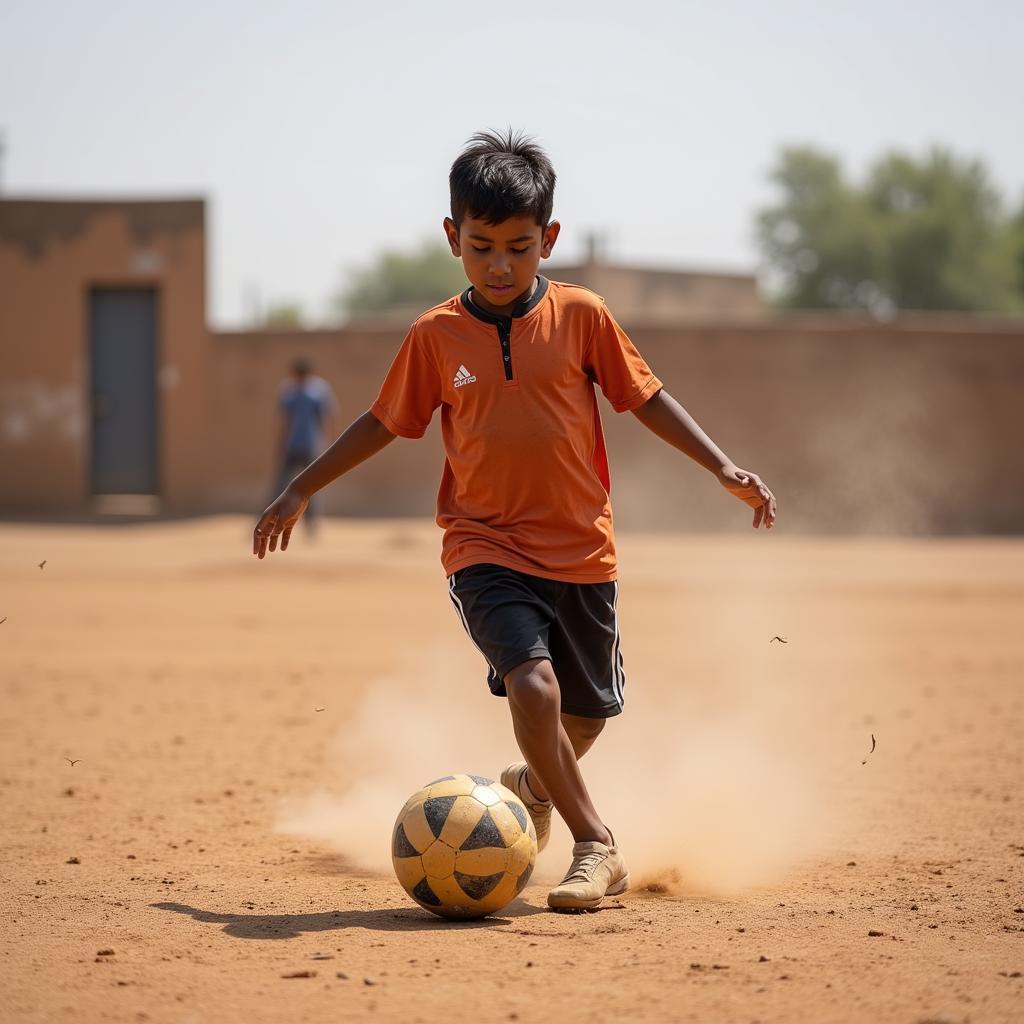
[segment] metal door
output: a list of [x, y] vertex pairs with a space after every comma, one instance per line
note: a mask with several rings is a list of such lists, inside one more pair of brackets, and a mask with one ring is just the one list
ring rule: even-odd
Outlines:
[[154, 289], [93, 289], [90, 294], [90, 329], [92, 420], [92, 490], [94, 494], [157, 494], [156, 448], [157, 428], [156, 395], [156, 293]]

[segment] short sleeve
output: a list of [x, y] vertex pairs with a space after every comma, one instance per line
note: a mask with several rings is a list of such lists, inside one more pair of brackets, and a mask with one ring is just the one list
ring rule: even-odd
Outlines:
[[407, 335], [386, 376], [377, 399], [371, 407], [371, 412], [393, 434], [410, 438], [418, 438], [423, 436], [435, 410], [441, 403], [441, 386], [436, 367], [421, 332], [414, 326]]
[[632, 411], [642, 405], [662, 387], [662, 383], [653, 373], [622, 328], [618, 325], [606, 307], [602, 304], [587, 348], [585, 369], [592, 375], [616, 412]]

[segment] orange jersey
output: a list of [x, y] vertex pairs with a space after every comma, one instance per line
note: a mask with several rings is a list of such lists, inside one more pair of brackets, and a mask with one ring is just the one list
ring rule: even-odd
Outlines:
[[469, 290], [424, 313], [412, 326], [387, 375], [371, 411], [394, 435], [421, 437], [439, 406], [446, 459], [437, 501], [437, 521], [444, 531], [442, 561], [446, 574], [476, 563], [493, 563], [533, 575], [566, 582], [593, 583], [617, 578], [607, 455], [594, 385], [598, 384], [617, 413], [641, 406], [662, 386], [598, 296], [584, 288], [539, 278], [533, 294], [508, 317], [498, 318], [474, 305]]

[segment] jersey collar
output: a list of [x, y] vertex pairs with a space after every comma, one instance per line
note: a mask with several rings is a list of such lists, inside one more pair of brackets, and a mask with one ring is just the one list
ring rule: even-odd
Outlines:
[[[537, 285], [530, 296], [518, 303], [509, 315], [513, 318], [520, 318], [532, 311], [542, 300], [548, 291], [549, 281], [542, 275], [537, 275]], [[476, 318], [488, 324], [494, 325], [510, 318], [496, 316], [484, 310], [473, 301], [471, 295], [473, 287], [469, 287], [461, 294], [460, 299], [464, 309]]]

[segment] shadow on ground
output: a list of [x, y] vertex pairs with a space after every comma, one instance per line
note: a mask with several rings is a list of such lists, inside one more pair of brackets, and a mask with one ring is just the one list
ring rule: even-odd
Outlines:
[[406, 907], [385, 908], [369, 911], [353, 910], [308, 914], [230, 914], [211, 912], [179, 903], [162, 902], [149, 905], [155, 908], [184, 914], [199, 922], [222, 925], [225, 933], [233, 937], [245, 939], [291, 939], [305, 933], [316, 933], [358, 928], [383, 932], [427, 931], [451, 928], [468, 929], [507, 926], [516, 918], [546, 913], [543, 909], [519, 902], [500, 917], [494, 916], [469, 921], [443, 920], [424, 911]]

